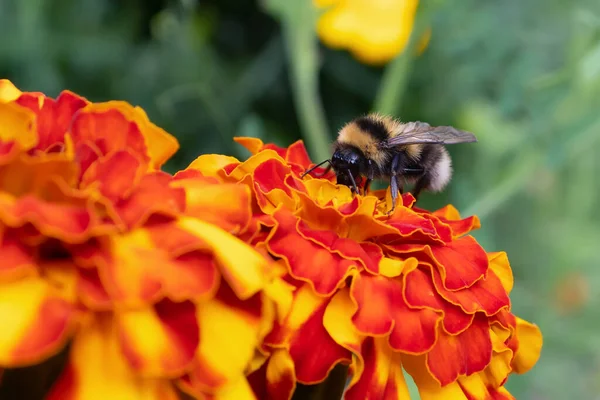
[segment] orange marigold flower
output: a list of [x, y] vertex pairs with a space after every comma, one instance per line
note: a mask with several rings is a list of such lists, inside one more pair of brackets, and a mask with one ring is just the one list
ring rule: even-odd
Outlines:
[[[22, 92], [8, 81], [0, 79], [0, 251], [4, 257], [0, 267], [0, 319], [5, 322], [0, 337], [0, 369], [32, 365], [58, 354], [70, 340], [67, 365], [48, 395], [48, 399], [119, 398], [177, 399], [176, 386], [196, 397], [215, 396], [233, 390], [242, 398], [254, 398], [245, 376], [255, 363], [262, 340], [271, 329], [277, 316], [282, 318], [292, 297], [279, 277], [283, 271], [270, 257], [245, 242], [253, 228], [250, 189], [236, 185], [216, 185], [214, 179], [198, 177], [176, 178], [158, 169], [179, 148], [176, 139], [149, 121], [143, 110], [123, 102], [94, 103], [66, 90], [54, 100], [40, 93]], [[223, 207], [222, 198], [236, 200]]]
[[[412, 32], [419, 0], [312, 0], [315, 6], [323, 10], [317, 25], [317, 32], [321, 39], [327, 46], [338, 49], [348, 49], [357, 59], [369, 64], [383, 64], [389, 61], [402, 52], [408, 44]], [[431, 31], [427, 30], [420, 41], [416, 49], [420, 52], [424, 51], [430, 39]]]
[[[524, 373], [536, 363], [540, 353], [542, 340], [539, 328], [512, 315], [509, 296], [514, 281], [506, 253], [485, 251], [469, 233], [480, 226], [478, 217], [461, 218], [457, 210], [449, 205], [433, 213], [416, 207], [411, 194], [405, 194], [393, 215], [387, 216], [386, 191], [377, 191], [365, 196], [353, 196], [348, 188], [333, 183], [333, 176], [318, 179], [313, 177], [299, 177], [312, 164], [301, 141], [286, 148], [263, 144], [259, 139], [237, 138], [253, 155], [243, 163], [229, 156], [202, 155], [175, 178], [210, 179], [227, 186], [235, 185], [251, 196], [250, 223], [244, 227], [246, 240], [258, 249], [271, 255], [287, 272], [284, 278], [293, 291], [291, 309], [284, 319], [279, 319], [263, 341], [262, 351], [268, 358], [249, 378], [258, 398], [284, 399], [290, 397], [297, 383], [312, 384], [323, 382], [336, 364], [350, 364], [351, 381], [345, 399], [409, 397], [402, 369], [413, 377], [423, 398], [513, 398], [503, 387], [510, 373]], [[196, 205], [188, 203], [188, 210], [200, 210], [201, 201]]]

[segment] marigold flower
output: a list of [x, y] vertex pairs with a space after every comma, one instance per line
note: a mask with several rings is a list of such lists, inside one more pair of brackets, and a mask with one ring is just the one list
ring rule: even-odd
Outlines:
[[[216, 185], [214, 180], [199, 178], [175, 179], [159, 169], [178, 148], [176, 139], [152, 123], [141, 109], [120, 101], [93, 103], [67, 90], [54, 99], [32, 92], [21, 92], [7, 80], [0, 80], [0, 253], [0, 319], [4, 322], [0, 338], [0, 368], [11, 368], [36, 364], [55, 355], [71, 341], [67, 365], [48, 395], [48, 399], [117, 398], [176, 399], [178, 389], [197, 397], [225, 398], [232, 390], [242, 398], [254, 398], [245, 376], [253, 366], [263, 338], [271, 330], [277, 315], [282, 318], [292, 297], [279, 277], [282, 268], [246, 242], [253, 232], [250, 190], [238, 185]], [[221, 199], [235, 199], [225, 208]]]
[[513, 398], [503, 386], [511, 373], [525, 373], [536, 363], [541, 349], [542, 339], [538, 327], [512, 315], [509, 295], [514, 281], [506, 253], [485, 251], [469, 233], [480, 226], [478, 217], [461, 218], [457, 210], [449, 205], [433, 213], [416, 207], [411, 194], [405, 194], [393, 215], [387, 216], [389, 193], [377, 191], [365, 196], [353, 196], [348, 188], [333, 183], [333, 176], [318, 179], [311, 176], [301, 179], [300, 174], [310, 166], [311, 162], [301, 142], [282, 148], [249, 138], [237, 138], [253, 155], [243, 163], [228, 156], [202, 155], [176, 177], [195, 176], [245, 188], [251, 193], [251, 222], [246, 228], [246, 240], [274, 258], [288, 272], [284, 278], [294, 292], [290, 310], [263, 339], [262, 351], [266, 360], [248, 377], [257, 396], [262, 399], [285, 399], [290, 397], [297, 383], [312, 384], [323, 382], [336, 364], [349, 364], [352, 378], [345, 399], [386, 398], [410, 398], [402, 369], [413, 377], [423, 399], [462, 398], [466, 399]]
[[[406, 47], [409, 41], [413, 27], [419, 0], [313, 0], [314, 4], [324, 11], [318, 20], [317, 31], [320, 38], [327, 46], [338, 49], [347, 49], [358, 59], [368, 64], [384, 64], [402, 52]], [[430, 39], [431, 31], [427, 30], [420, 40], [417, 48], [420, 53], [425, 49]]]

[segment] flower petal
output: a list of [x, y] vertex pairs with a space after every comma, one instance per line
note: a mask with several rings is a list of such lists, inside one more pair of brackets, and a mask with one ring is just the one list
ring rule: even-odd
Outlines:
[[251, 203], [251, 191], [247, 186], [223, 183], [214, 184], [208, 183], [206, 179], [202, 178], [178, 179], [171, 184], [172, 187], [181, 188], [185, 191], [186, 199], [185, 214], [214, 224], [225, 230], [233, 233], [237, 233], [245, 229], [250, 222], [252, 214]]
[[178, 397], [171, 383], [167, 380], [146, 379], [136, 376], [123, 355], [119, 346], [117, 330], [110, 316], [96, 316], [78, 332], [73, 342], [70, 352], [70, 359], [62, 374], [47, 396], [48, 400], [105, 399], [136, 399], [159, 400], [176, 400]]
[[258, 370], [252, 373], [248, 378], [254, 393], [259, 400], [290, 400], [296, 387], [296, 380], [293, 361], [287, 349], [275, 349], [272, 353], [266, 363]]
[[[321, 297], [314, 293], [309, 285], [302, 285], [294, 294], [294, 300], [291, 312], [282, 324], [276, 323], [274, 329], [265, 339], [265, 344], [274, 347], [288, 347], [295, 366], [298, 381], [305, 384], [314, 384], [323, 381], [334, 366], [340, 362], [349, 363], [351, 358], [351, 353], [333, 340], [323, 325], [323, 319], [328, 302], [326, 298]], [[319, 351], [315, 352], [316, 347]]]
[[15, 102], [27, 108], [36, 113], [37, 130], [39, 139], [36, 148], [42, 151], [46, 151], [58, 144], [60, 148], [65, 142], [65, 135], [69, 129], [74, 114], [80, 109], [90, 103], [85, 99], [69, 91], [63, 91], [55, 100], [46, 96], [40, 96], [36, 94], [26, 93], [22, 94]]
[[430, 309], [410, 309], [403, 296], [403, 285], [400, 279], [387, 278], [379, 276], [373, 276], [363, 273], [354, 278], [351, 288], [351, 296], [359, 307], [352, 319], [355, 327], [362, 333], [377, 336], [385, 335], [390, 332], [389, 340], [391, 347], [395, 350], [413, 354], [423, 353], [431, 349], [436, 341], [436, 328], [441, 318], [436, 312]]
[[210, 247], [219, 264], [221, 273], [239, 298], [244, 299], [251, 297], [265, 286], [266, 280], [265, 272], [269, 269], [269, 262], [250, 246], [216, 226], [193, 218], [182, 218], [177, 221], [177, 226], [190, 233], [197, 235]]
[[462, 219], [457, 209], [451, 205], [448, 205], [432, 213], [432, 215], [436, 216], [442, 220], [446, 224], [450, 226], [452, 230], [453, 237], [456, 238], [460, 237], [472, 231], [480, 228], [481, 224], [479, 218], [476, 216], [472, 216]]
[[319, 294], [328, 295], [333, 293], [341, 282], [350, 274], [353, 268], [357, 265], [357, 261], [345, 259], [339, 252], [330, 250], [323, 245], [301, 235], [299, 231], [300, 219], [292, 215], [288, 210], [277, 210], [273, 216], [278, 224], [272, 232], [268, 242], [269, 251], [274, 255], [284, 259], [290, 269], [290, 273], [294, 278], [310, 283]]
[[5, 102], [10, 102], [14, 100], [20, 96], [22, 92], [10, 81], [7, 79], [0, 79], [0, 102], [4, 103]]
[[503, 308], [509, 308], [510, 304], [510, 300], [499, 279], [492, 270], [489, 270], [486, 277], [480, 279], [468, 288], [460, 290], [452, 291], [446, 289], [443, 284], [440, 272], [435, 268], [430, 268], [431, 276], [437, 292], [445, 299], [449, 302], [460, 307], [466, 313], [472, 314], [478, 311], [482, 311], [489, 316], [496, 314]]
[[506, 293], [509, 294], [512, 290], [514, 283], [514, 279], [512, 271], [506, 252], [492, 252], [488, 253], [489, 265], [491, 271], [499, 278], [502, 285]]
[[[148, 154], [153, 168], [160, 168], [179, 148], [179, 144], [175, 137], [172, 136], [162, 129], [151, 122], [143, 109], [139, 107], [135, 107], [123, 101], [107, 101], [109, 102], [91, 104], [83, 109], [83, 113], [88, 113], [97, 117], [105, 114], [110, 114], [114, 128], [118, 128], [117, 132], [126, 132], [123, 128], [122, 122], [117, 122], [115, 118], [117, 113], [121, 115], [120, 119], [124, 117], [126, 121], [132, 122], [130, 126], [135, 125], [141, 134], [143, 146], [142, 148], [136, 136], [134, 140], [136, 144], [132, 147], [132, 143], [133, 136], [124, 135], [128, 140], [129, 144], [126, 146], [138, 149], [145, 149], [141, 154]], [[110, 132], [113, 137], [119, 137], [114, 132], [106, 129], [110, 129], [111, 125], [107, 125], [98, 129], [98, 132]], [[130, 128], [130, 133], [136, 129]], [[108, 123], [108, 119], [101, 122]]]
[[177, 377], [190, 365], [194, 357], [199, 341], [199, 329], [195, 314], [196, 310], [194, 305], [190, 302], [175, 303], [169, 300], [163, 300], [151, 308], [118, 312], [115, 318], [119, 340], [123, 353], [132, 367], [146, 377]]
[[35, 114], [24, 108], [12, 103], [0, 103], [0, 120], [3, 122], [0, 125], [0, 141], [7, 142], [15, 140], [21, 149], [27, 150], [35, 146], [38, 142], [38, 137], [36, 131], [36, 127]]
[[355, 383], [350, 385], [344, 395], [344, 399], [349, 400], [378, 399], [410, 399], [409, 389], [404, 378], [400, 354], [393, 351], [389, 346], [385, 338], [367, 337], [362, 344], [361, 353], [365, 361], [364, 369], [360, 377]]
[[443, 313], [443, 318], [442, 323], [445, 331], [450, 334], [455, 335], [466, 330], [473, 320], [474, 316], [466, 314], [458, 307], [449, 303], [441, 297], [435, 288], [429, 274], [422, 269], [416, 269], [405, 276], [404, 295], [409, 306], [417, 308], [429, 308]]
[[444, 246], [434, 246], [419, 244], [402, 244], [391, 246], [386, 246], [391, 250], [402, 254], [406, 253], [411, 254], [415, 252], [424, 252], [440, 268], [443, 284], [446, 289], [451, 291], [468, 288], [485, 275], [488, 269], [489, 263], [486, 253], [472, 236], [465, 236], [449, 243]]
[[531, 369], [537, 362], [540, 356], [543, 343], [541, 332], [538, 326], [517, 317], [517, 335], [519, 342], [519, 346], [516, 352], [512, 365], [513, 368], [516, 373], [521, 374], [525, 373]]
[[244, 377], [244, 372], [254, 356], [254, 352], [261, 340], [260, 334], [262, 329], [263, 309], [266, 305], [266, 300], [260, 293], [244, 301], [238, 299], [234, 292], [227, 285], [222, 284], [214, 300], [198, 304], [196, 314], [200, 331], [200, 344], [196, 352], [196, 359], [190, 374], [192, 388], [196, 391], [208, 390], [213, 391]]
[[74, 306], [70, 304], [53, 292], [50, 286], [43, 279], [36, 277], [28, 277], [15, 282], [0, 284], [0, 319], [3, 323], [0, 333], [0, 365], [14, 367], [33, 364], [37, 363], [54, 354], [64, 345], [71, 327], [71, 321], [74, 315]]
[[13, 281], [23, 277], [35, 274], [36, 270], [35, 260], [31, 250], [17, 239], [14, 231], [0, 228], [0, 253], [2, 256], [2, 261], [0, 264], [0, 282]]
[[489, 330], [489, 324], [486, 317], [478, 314], [468, 329], [457, 335], [450, 335], [442, 331], [438, 332], [439, 337], [435, 345], [427, 355], [427, 365], [432, 374], [438, 381], [443, 386], [455, 381], [459, 375], [470, 375], [483, 370], [488, 366], [491, 361], [492, 353], [492, 345]]
[[228, 156], [213, 154], [205, 154], [207, 155], [202, 155], [195, 159], [184, 171], [192, 170], [196, 170], [202, 173], [203, 176], [210, 177], [218, 177], [220, 176], [219, 172], [226, 166], [232, 164], [239, 164], [239, 162], [236, 158]]

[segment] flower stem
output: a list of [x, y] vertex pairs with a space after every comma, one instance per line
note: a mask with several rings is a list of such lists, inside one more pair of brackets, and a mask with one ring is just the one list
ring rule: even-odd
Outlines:
[[271, 0], [266, 3], [270, 9], [278, 14], [282, 23], [288, 62], [290, 70], [294, 101], [296, 106], [301, 130], [309, 152], [315, 161], [329, 158], [330, 136], [318, 89], [318, 77], [319, 73], [318, 58], [318, 40], [315, 30], [317, 11], [310, 1], [283, 2]]
[[404, 95], [406, 91], [406, 86], [410, 76], [411, 69], [419, 41], [423, 36], [431, 20], [433, 6], [425, 7], [421, 5], [417, 12], [414, 25], [409, 42], [404, 51], [391, 62], [385, 70], [375, 100], [373, 110], [382, 114], [393, 115], [399, 112], [402, 106]]
[[337, 364], [324, 382], [316, 385], [306, 385], [298, 384], [293, 396], [291, 400], [334, 400], [341, 399], [345, 388], [348, 376], [348, 365]]

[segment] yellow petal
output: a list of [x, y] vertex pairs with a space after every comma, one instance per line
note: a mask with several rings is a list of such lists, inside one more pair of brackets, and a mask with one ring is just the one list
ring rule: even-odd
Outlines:
[[519, 345], [513, 363], [513, 367], [516, 373], [521, 374], [525, 373], [531, 369], [537, 362], [540, 356], [543, 343], [543, 340], [541, 332], [538, 326], [517, 317], [517, 336], [519, 341]]
[[207, 155], [202, 155], [195, 159], [186, 169], [199, 170], [204, 176], [215, 177], [220, 177], [219, 172], [226, 166], [230, 164], [239, 162], [236, 158], [228, 156], [215, 154], [205, 154]]
[[179, 399], [170, 382], [166, 379], [144, 379], [137, 376], [129, 366], [120, 348], [117, 331], [111, 317], [106, 315], [94, 317], [79, 331], [72, 344], [69, 362], [58, 381], [54, 386], [46, 399], [51, 400], [127, 400], [131, 399], [148, 400], [174, 400]]
[[3, 121], [0, 125], [0, 141], [8, 142], [13, 140], [17, 142], [23, 150], [28, 150], [37, 144], [38, 140], [36, 129], [35, 114], [29, 110], [14, 103], [0, 103], [0, 121]]
[[514, 280], [512, 272], [508, 258], [506, 252], [492, 252], [488, 253], [489, 267], [499, 278], [503, 287], [507, 293], [510, 293], [512, 289], [514, 284]]
[[10, 102], [14, 100], [20, 96], [22, 92], [16, 87], [13, 83], [6, 79], [0, 79], [0, 103]]
[[202, 238], [212, 249], [215, 256], [220, 264], [222, 274], [239, 298], [245, 299], [255, 294], [265, 286], [265, 273], [269, 266], [267, 260], [251, 247], [236, 237], [218, 227], [200, 220], [189, 218], [182, 218], [176, 223], [179, 227]]

